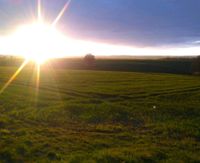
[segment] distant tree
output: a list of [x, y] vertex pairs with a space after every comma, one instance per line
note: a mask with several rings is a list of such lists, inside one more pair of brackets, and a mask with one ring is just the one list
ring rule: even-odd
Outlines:
[[200, 56], [197, 56], [194, 60], [192, 64], [192, 70], [194, 74], [200, 74]]
[[95, 56], [91, 54], [86, 54], [85, 58], [84, 56], [84, 61], [87, 66], [94, 66], [95, 62]]

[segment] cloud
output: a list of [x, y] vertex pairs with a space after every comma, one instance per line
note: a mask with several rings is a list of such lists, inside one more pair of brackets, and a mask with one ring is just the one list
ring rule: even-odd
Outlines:
[[[61, 28], [63, 32], [78, 39], [93, 40], [116, 44], [135, 45], [143, 47], [147, 47], [151, 46], [155, 47], [160, 46], [165, 46], [190, 45], [195, 40], [200, 40], [200, 21], [199, 17], [200, 13], [200, 1], [196, 0], [121, 0], [73, 0], [68, 10], [60, 21], [57, 27]], [[7, 1], [3, 0], [0, 3], [0, 17], [1, 21], [0, 23], [1, 31], [12, 27], [16, 24], [22, 23], [33, 19], [36, 14], [36, 1], [28, 0], [20, 0], [20, 6], [14, 8], [10, 3], [12, 0]], [[57, 1], [53, 0], [43, 0], [42, 2], [44, 14], [47, 21], [52, 21], [66, 2], [66, 0], [61, 0]]]

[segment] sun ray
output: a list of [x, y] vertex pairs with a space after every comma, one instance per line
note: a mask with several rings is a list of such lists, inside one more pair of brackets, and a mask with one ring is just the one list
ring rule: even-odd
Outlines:
[[40, 64], [37, 64], [37, 68], [36, 72], [37, 70], [36, 74], [37, 72], [36, 81], [36, 87], [37, 91], [38, 91], [40, 83]]
[[29, 61], [30, 60], [25, 60], [22, 64], [12, 76], [1, 89], [0, 92], [1, 95], [4, 91], [13, 81], [18, 75], [26, 65]]
[[41, 65], [40, 64], [36, 64], [36, 84], [35, 97], [35, 103], [37, 106], [38, 100], [39, 91], [40, 85], [40, 70], [41, 72], [40, 68], [41, 70]]
[[41, 8], [41, 0], [38, 0], [38, 5], [37, 3], [38, 7], [38, 22], [41, 22], [42, 21]]
[[54, 21], [53, 20], [52, 26], [54, 27], [56, 25], [63, 15], [68, 8], [72, 0], [68, 0], [65, 4], [64, 6]]

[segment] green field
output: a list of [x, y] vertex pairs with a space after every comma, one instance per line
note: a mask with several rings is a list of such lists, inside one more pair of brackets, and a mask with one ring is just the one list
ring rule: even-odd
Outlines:
[[[70, 70], [45, 68], [41, 70], [40, 89], [36, 87], [36, 74], [31, 67], [26, 67], [17, 78], [0, 96], [0, 162], [49, 162], [53, 161], [58, 162], [96, 162], [100, 163], [107, 162], [200, 162], [200, 77], [195, 76], [164, 74], [125, 72]], [[0, 86], [2, 87], [17, 69], [16, 67], [0, 67]]]

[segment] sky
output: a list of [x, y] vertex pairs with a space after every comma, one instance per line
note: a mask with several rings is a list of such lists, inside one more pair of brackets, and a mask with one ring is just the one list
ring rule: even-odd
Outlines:
[[[157, 53], [164, 52], [163, 54], [168, 54], [175, 50], [177, 55], [198, 55], [198, 50], [200, 43], [200, 21], [199, 17], [200, 13], [200, 0], [72, 0], [67, 10], [57, 24], [57, 28], [60, 30], [66, 35], [75, 39], [98, 43], [115, 46], [116, 48], [115, 52], [119, 51], [119, 47], [123, 47], [120, 52], [124, 52], [132, 54], [129, 48], [135, 48], [132, 52], [139, 50], [145, 55], [147, 50], [158, 50]], [[31, 21], [37, 17], [37, 0], [0, 0], [0, 36], [8, 35], [17, 25], [24, 24]], [[68, 0], [42, 0], [42, 14], [46, 22], [52, 22], [67, 1]]]

